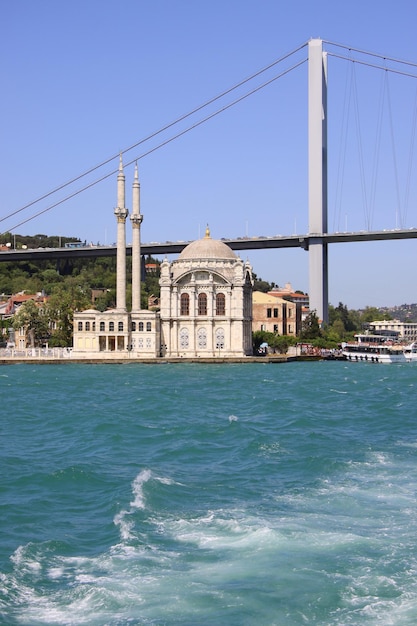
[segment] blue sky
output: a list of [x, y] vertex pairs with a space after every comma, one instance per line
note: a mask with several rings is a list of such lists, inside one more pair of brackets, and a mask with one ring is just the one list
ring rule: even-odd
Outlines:
[[[3, 4], [0, 34], [2, 97], [0, 101], [1, 219], [80, 174], [123, 151], [295, 49], [313, 37], [400, 59], [417, 62], [416, 36], [417, 6], [412, 0], [313, 1], [285, 2], [269, 0], [119, 0], [74, 0], [66, 3], [53, 0], [17, 0]], [[138, 159], [141, 185], [142, 241], [191, 240], [203, 235], [207, 222], [214, 238], [303, 233], [308, 232], [307, 124], [307, 63], [181, 137], [143, 157], [147, 151], [308, 56], [306, 48], [224, 99], [123, 155], [126, 162]], [[412, 145], [417, 80], [354, 64], [330, 56], [329, 61], [329, 230], [359, 230], [417, 226], [417, 141]], [[398, 242], [332, 245], [329, 250], [329, 299], [336, 307], [340, 300], [350, 308], [417, 302], [417, 286], [412, 274], [417, 258], [416, 240]], [[0, 223], [2, 232], [60, 234], [102, 243], [113, 243], [116, 230], [113, 210], [116, 200], [115, 175], [27, 223], [16, 225], [76, 190], [117, 169], [117, 157], [101, 169], [60, 192]], [[308, 291], [308, 253], [298, 250], [247, 252], [257, 275], [281, 285], [290, 281], [294, 288]], [[130, 209], [133, 165], [126, 167], [127, 204]], [[349, 56], [349, 51], [325, 45], [326, 50]], [[405, 70], [417, 74], [416, 67]]]

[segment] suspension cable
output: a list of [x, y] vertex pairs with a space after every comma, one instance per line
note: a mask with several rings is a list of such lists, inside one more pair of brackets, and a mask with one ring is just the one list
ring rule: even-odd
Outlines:
[[[385, 61], [389, 61], [394, 63], [406, 65], [417, 68], [417, 63], [409, 61], [398, 59], [381, 54], [374, 53], [349, 46], [325, 40], [323, 40], [323, 43], [337, 47], [343, 48], [350, 51], [357, 52], [357, 53], [382, 59]], [[328, 54], [334, 54], [329, 52], [328, 52]]]
[[[89, 169], [30, 202], [24, 206], [1, 218], [0, 222], [12, 217], [74, 183], [104, 166], [119, 157], [120, 152], [124, 154], [143, 144], [188, 118], [246, 84], [290, 57], [298, 52], [307, 45], [307, 41], [293, 50], [254, 73], [239, 82], [221, 93], [198, 106], [188, 113], [182, 115], [178, 118], [162, 127], [158, 130], [98, 164]], [[86, 189], [92, 186], [88, 185]], [[99, 182], [104, 179], [100, 179]]]
[[409, 156], [407, 173], [406, 180], [405, 190], [404, 205], [404, 221], [406, 222], [410, 192], [410, 188], [413, 166], [414, 145], [416, 133], [417, 123], [417, 87], [416, 92], [414, 108], [412, 123], [412, 128], [410, 137], [410, 141]]
[[364, 164], [362, 144], [362, 136], [361, 132], [359, 111], [358, 94], [357, 86], [356, 82], [355, 65], [352, 63], [352, 81], [354, 101], [354, 107], [356, 126], [356, 130], [358, 146], [358, 158], [359, 162], [360, 176], [364, 207], [366, 229], [367, 228], [369, 231], [370, 227], [369, 220], [370, 222], [367, 196], [366, 183], [364, 169]]
[[[308, 60], [305, 58], [284, 71], [231, 102], [185, 129], [173, 136], [165, 140], [156, 146], [150, 149], [146, 152], [136, 157], [124, 164], [126, 167], [145, 157], [182, 136], [230, 108], [279, 79], [304, 64]], [[115, 169], [96, 180], [72, 193], [64, 198], [47, 207], [15, 225], [9, 229], [11, 231], [36, 218], [101, 182], [117, 173], [119, 169]]]
[[412, 73], [399, 70], [389, 67], [366, 62], [362, 60], [341, 55], [336, 54], [332, 52], [327, 52], [327, 55], [336, 58], [349, 61], [353, 63], [357, 63], [363, 65], [373, 68], [397, 74], [408, 77], [415, 78], [417, 79], [417, 74]]
[[394, 134], [393, 121], [391, 98], [389, 84], [387, 80], [387, 96], [389, 117], [391, 141], [393, 158], [393, 163], [395, 182], [395, 186], [397, 198], [397, 205], [395, 227], [398, 228], [403, 226], [402, 219], [401, 201], [400, 197], [399, 184], [398, 168], [396, 154]]
[[335, 205], [335, 212], [333, 224], [333, 231], [340, 231], [340, 224], [342, 203], [344, 175], [347, 149], [347, 141], [348, 125], [351, 96], [351, 81], [352, 83], [351, 74], [349, 79], [349, 71], [346, 75], [343, 104], [342, 120], [339, 145], [340, 145], [336, 182]]
[[375, 211], [376, 191], [379, 166], [380, 149], [382, 133], [384, 105], [387, 73], [381, 74], [381, 81], [376, 129], [376, 133], [374, 149], [370, 198], [370, 224], [372, 225], [373, 218]]

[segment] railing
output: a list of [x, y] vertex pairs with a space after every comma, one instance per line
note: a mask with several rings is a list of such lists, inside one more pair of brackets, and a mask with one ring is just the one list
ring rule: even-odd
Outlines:
[[20, 360], [25, 359], [37, 359], [35, 360], [44, 359], [62, 359], [66, 358], [70, 359], [72, 356], [72, 349], [70, 348], [54, 347], [56, 348], [27, 348], [23, 349], [13, 348], [0, 348], [0, 359]]

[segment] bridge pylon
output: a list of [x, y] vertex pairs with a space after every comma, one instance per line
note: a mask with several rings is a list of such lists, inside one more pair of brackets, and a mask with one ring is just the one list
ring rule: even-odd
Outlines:
[[309, 289], [310, 311], [315, 310], [319, 319], [327, 323], [328, 319], [328, 251], [327, 244], [320, 236], [328, 232], [327, 218], [328, 212], [327, 183], [327, 54], [323, 52], [322, 39], [310, 39], [308, 46], [308, 143], [309, 209], [309, 236], [313, 235], [309, 247]]

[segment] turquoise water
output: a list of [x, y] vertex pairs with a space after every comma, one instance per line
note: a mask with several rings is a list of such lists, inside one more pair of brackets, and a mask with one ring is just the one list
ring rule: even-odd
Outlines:
[[0, 623], [6, 625], [231, 625], [415, 625], [417, 621], [417, 366], [327, 362], [276, 364], [261, 363], [244, 365], [169, 364], [151, 365], [14, 365], [0, 367], [1, 434], [0, 443]]

